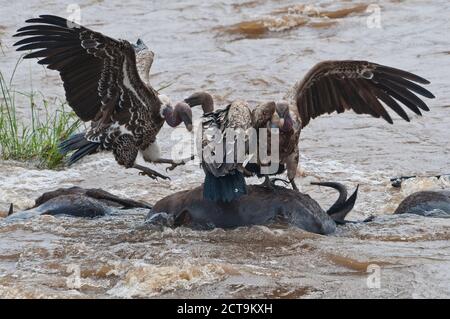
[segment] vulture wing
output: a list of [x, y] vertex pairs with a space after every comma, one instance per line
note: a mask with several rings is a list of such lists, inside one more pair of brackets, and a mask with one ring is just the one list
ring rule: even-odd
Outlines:
[[128, 41], [122, 40], [116, 40], [60, 17], [49, 15], [42, 15], [37, 18], [30, 19], [26, 21], [29, 25], [18, 30], [14, 37], [27, 37], [15, 43], [18, 51], [34, 50], [23, 58], [41, 58], [38, 63], [46, 66], [50, 69], [59, 71], [63, 83], [68, 103], [79, 117], [85, 122], [92, 121], [92, 128], [88, 138], [94, 141], [111, 125], [125, 125], [125, 128], [134, 133], [136, 140], [141, 140], [145, 122], [141, 115], [152, 111], [158, 112], [161, 104], [155, 90], [143, 83], [138, 74], [134, 49]]
[[429, 98], [435, 98], [432, 93], [416, 83], [429, 84], [429, 81], [409, 72], [366, 61], [325, 61], [314, 66], [306, 75], [302, 81], [298, 83], [294, 89], [293, 95], [304, 128], [310, 120], [326, 113], [330, 114], [335, 111], [339, 113], [351, 109], [358, 114], [369, 114], [377, 118], [381, 117], [392, 124], [393, 122], [389, 114], [381, 103], [382, 102], [393, 110], [405, 120], [409, 122], [409, 117], [399, 102], [417, 114], [422, 115], [420, 110], [429, 111], [428, 107], [416, 94]]

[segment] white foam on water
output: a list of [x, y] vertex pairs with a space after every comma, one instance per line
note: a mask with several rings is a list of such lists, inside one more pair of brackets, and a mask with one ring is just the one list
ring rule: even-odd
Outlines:
[[[449, 133], [450, 101], [448, 50], [449, 19], [445, 10], [448, 1], [380, 1], [382, 29], [367, 27], [367, 13], [356, 13], [315, 29], [310, 23], [332, 20], [309, 15], [298, 8], [298, 1], [288, 1], [281, 5], [274, 1], [239, 2], [235, 1], [199, 3], [195, 0], [169, 3], [154, 2], [150, 11], [146, 2], [82, 1], [82, 24], [117, 38], [150, 39], [156, 55], [151, 81], [155, 88], [174, 82], [162, 92], [177, 101], [198, 90], [209, 90], [217, 99], [217, 106], [222, 107], [238, 97], [256, 103], [268, 100], [277, 100], [317, 62], [332, 59], [364, 59], [411, 71], [430, 80], [432, 84], [426, 87], [438, 97], [427, 101], [431, 110], [420, 117], [412, 115], [410, 124], [393, 115], [394, 126], [380, 120], [352, 113], [326, 115], [314, 120], [301, 132], [300, 165], [307, 175], [295, 178], [300, 188], [327, 209], [337, 198], [336, 191], [309, 185], [312, 180], [343, 182], [351, 193], [358, 183], [360, 187], [357, 203], [348, 218], [356, 221], [375, 214], [375, 222], [338, 227], [336, 234], [329, 236], [311, 234], [291, 228], [281, 229], [264, 226], [202, 232], [182, 228], [159, 231], [141, 229], [146, 213], [142, 211], [120, 213], [98, 219], [43, 216], [0, 226], [0, 297], [24, 298], [135, 297], [266, 297], [281, 289], [287, 293], [301, 291], [296, 297], [382, 297], [389, 298], [449, 296], [449, 219], [414, 216], [390, 216], [401, 201], [414, 191], [449, 188], [449, 179], [419, 178], [404, 181], [401, 190], [390, 186], [390, 177], [412, 175], [429, 176], [443, 174], [450, 165]], [[41, 193], [61, 187], [100, 187], [115, 194], [153, 203], [175, 191], [198, 186], [205, 176], [198, 164], [180, 167], [168, 173], [172, 181], [154, 181], [117, 165], [111, 154], [102, 153], [90, 156], [61, 171], [39, 170], [31, 165], [11, 162], [0, 162], [0, 213], [5, 213], [12, 201], [18, 210], [31, 206]], [[12, 34], [27, 19], [47, 11], [66, 16], [66, 4], [34, 0], [10, 2], [2, 8], [0, 27], [1, 52], [0, 69], [8, 79], [20, 54], [14, 51]], [[14, 82], [15, 88], [26, 92], [29, 88], [31, 75], [34, 89], [48, 96], [65, 96], [59, 76], [31, 60], [20, 63]], [[221, 34], [217, 29], [260, 19], [268, 30], [260, 39], [237, 38]], [[382, 268], [381, 289], [369, 289], [366, 284], [367, 276], [364, 267], [372, 262], [380, 263]], [[168, 155], [174, 142], [170, 137], [171, 128], [164, 127], [157, 139], [163, 155]], [[80, 288], [67, 287], [71, 264], [80, 266], [82, 283]], [[324, 0], [315, 3], [324, 10], [331, 11], [351, 6], [347, 1]], [[29, 115], [29, 103], [18, 101], [18, 115]], [[163, 174], [165, 165], [151, 165]], [[193, 109], [194, 116], [198, 118], [202, 110]], [[39, 7], [39, 12], [21, 9]], [[263, 182], [253, 177], [249, 183]], [[418, 22], [413, 29], [410, 21]]]
[[188, 290], [202, 285], [211, 284], [221, 280], [229, 273], [233, 271], [231, 266], [213, 263], [201, 264], [194, 260], [191, 261], [185, 260], [181, 265], [163, 266], [152, 265], [139, 262], [123, 269], [124, 275], [124, 279], [107, 292], [112, 296], [124, 298], [157, 296], [166, 292], [178, 290]]

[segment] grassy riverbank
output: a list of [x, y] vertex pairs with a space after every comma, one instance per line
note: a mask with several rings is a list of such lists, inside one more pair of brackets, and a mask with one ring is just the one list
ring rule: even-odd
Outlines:
[[[0, 73], [0, 158], [6, 160], [37, 161], [39, 168], [55, 168], [59, 166], [63, 163], [64, 158], [58, 151], [57, 145], [61, 140], [66, 138], [76, 131], [80, 125], [80, 122], [65, 101], [55, 98], [47, 98], [39, 92], [23, 92], [15, 90], [12, 86], [12, 80], [14, 76], [14, 72], [10, 79], [5, 79], [4, 74]], [[23, 109], [29, 109], [31, 114], [31, 118], [25, 119], [19, 115], [17, 111], [18, 107], [17, 103], [25, 103], [29, 105], [19, 105]], [[21, 62], [18, 61], [16, 67]], [[19, 99], [19, 96], [24, 97]]]

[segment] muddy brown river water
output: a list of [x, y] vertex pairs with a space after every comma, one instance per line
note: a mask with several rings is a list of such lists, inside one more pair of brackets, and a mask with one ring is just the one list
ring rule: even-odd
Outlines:
[[[134, 211], [91, 220], [47, 216], [11, 223], [0, 222], [0, 297], [24, 298], [83, 297], [95, 298], [134, 297], [251, 297], [300, 298], [360, 297], [417, 298], [450, 296], [450, 219], [391, 215], [402, 199], [416, 190], [450, 188], [450, 179], [419, 178], [406, 181], [401, 189], [391, 188], [388, 178], [401, 175], [429, 175], [450, 173], [450, 84], [449, 4], [447, 0], [427, 1], [374, 1], [369, 9], [362, 1], [199, 1], [88, 1], [80, 1], [81, 23], [112, 36], [134, 41], [140, 36], [156, 54], [151, 81], [156, 88], [172, 82], [163, 92], [176, 101], [199, 89], [209, 90], [220, 104], [238, 98], [256, 101], [278, 99], [317, 62], [328, 59], [364, 59], [408, 70], [429, 79], [432, 84], [426, 87], [437, 96], [429, 104], [431, 111], [407, 123], [394, 115], [395, 125], [352, 113], [323, 116], [311, 122], [302, 133], [300, 163], [305, 175], [297, 177], [297, 184], [326, 208], [334, 201], [336, 194], [329, 190], [308, 185], [311, 181], [322, 180], [340, 181], [352, 189], [360, 183], [360, 194], [355, 208], [347, 218], [356, 220], [373, 215], [378, 216], [373, 223], [342, 226], [334, 235], [322, 236], [287, 227], [246, 227], [233, 230], [194, 231], [184, 228], [155, 231], [142, 227], [146, 211]], [[100, 187], [113, 193], [152, 203], [173, 192], [197, 186], [204, 177], [197, 163], [181, 167], [170, 173], [172, 180], [156, 182], [118, 166], [110, 154], [96, 154], [69, 168], [55, 171], [38, 169], [34, 163], [0, 161], [0, 215], [13, 202], [18, 210], [29, 207], [42, 192], [69, 186]], [[68, 6], [75, 1], [0, 1], [0, 71], [9, 78], [20, 55], [13, 50], [11, 34], [28, 18], [45, 13], [68, 16]], [[56, 73], [38, 66], [34, 60], [20, 63], [13, 82], [15, 87], [23, 91], [36, 90], [47, 96], [64, 96], [61, 81]], [[169, 154], [178, 138], [166, 126], [158, 138], [164, 153]], [[29, 107], [24, 100], [18, 112], [25, 118], [29, 113]]]

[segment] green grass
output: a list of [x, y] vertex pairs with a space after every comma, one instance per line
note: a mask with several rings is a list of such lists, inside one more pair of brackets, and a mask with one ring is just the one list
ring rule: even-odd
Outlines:
[[[0, 71], [0, 158], [6, 160], [35, 161], [39, 168], [46, 168], [53, 169], [62, 165], [64, 158], [58, 151], [57, 147], [60, 141], [68, 137], [72, 134], [77, 131], [81, 123], [64, 101], [57, 99], [48, 99], [40, 93], [32, 91], [28, 93], [20, 92], [13, 89], [11, 84], [15, 72], [15, 68], [13, 74], [8, 82]], [[26, 100], [26, 105], [20, 105], [23, 110], [29, 109], [31, 114], [31, 119], [26, 120], [18, 116], [17, 111], [17, 96], [24, 96], [19, 100]], [[20, 60], [16, 63], [16, 69], [20, 61]]]

